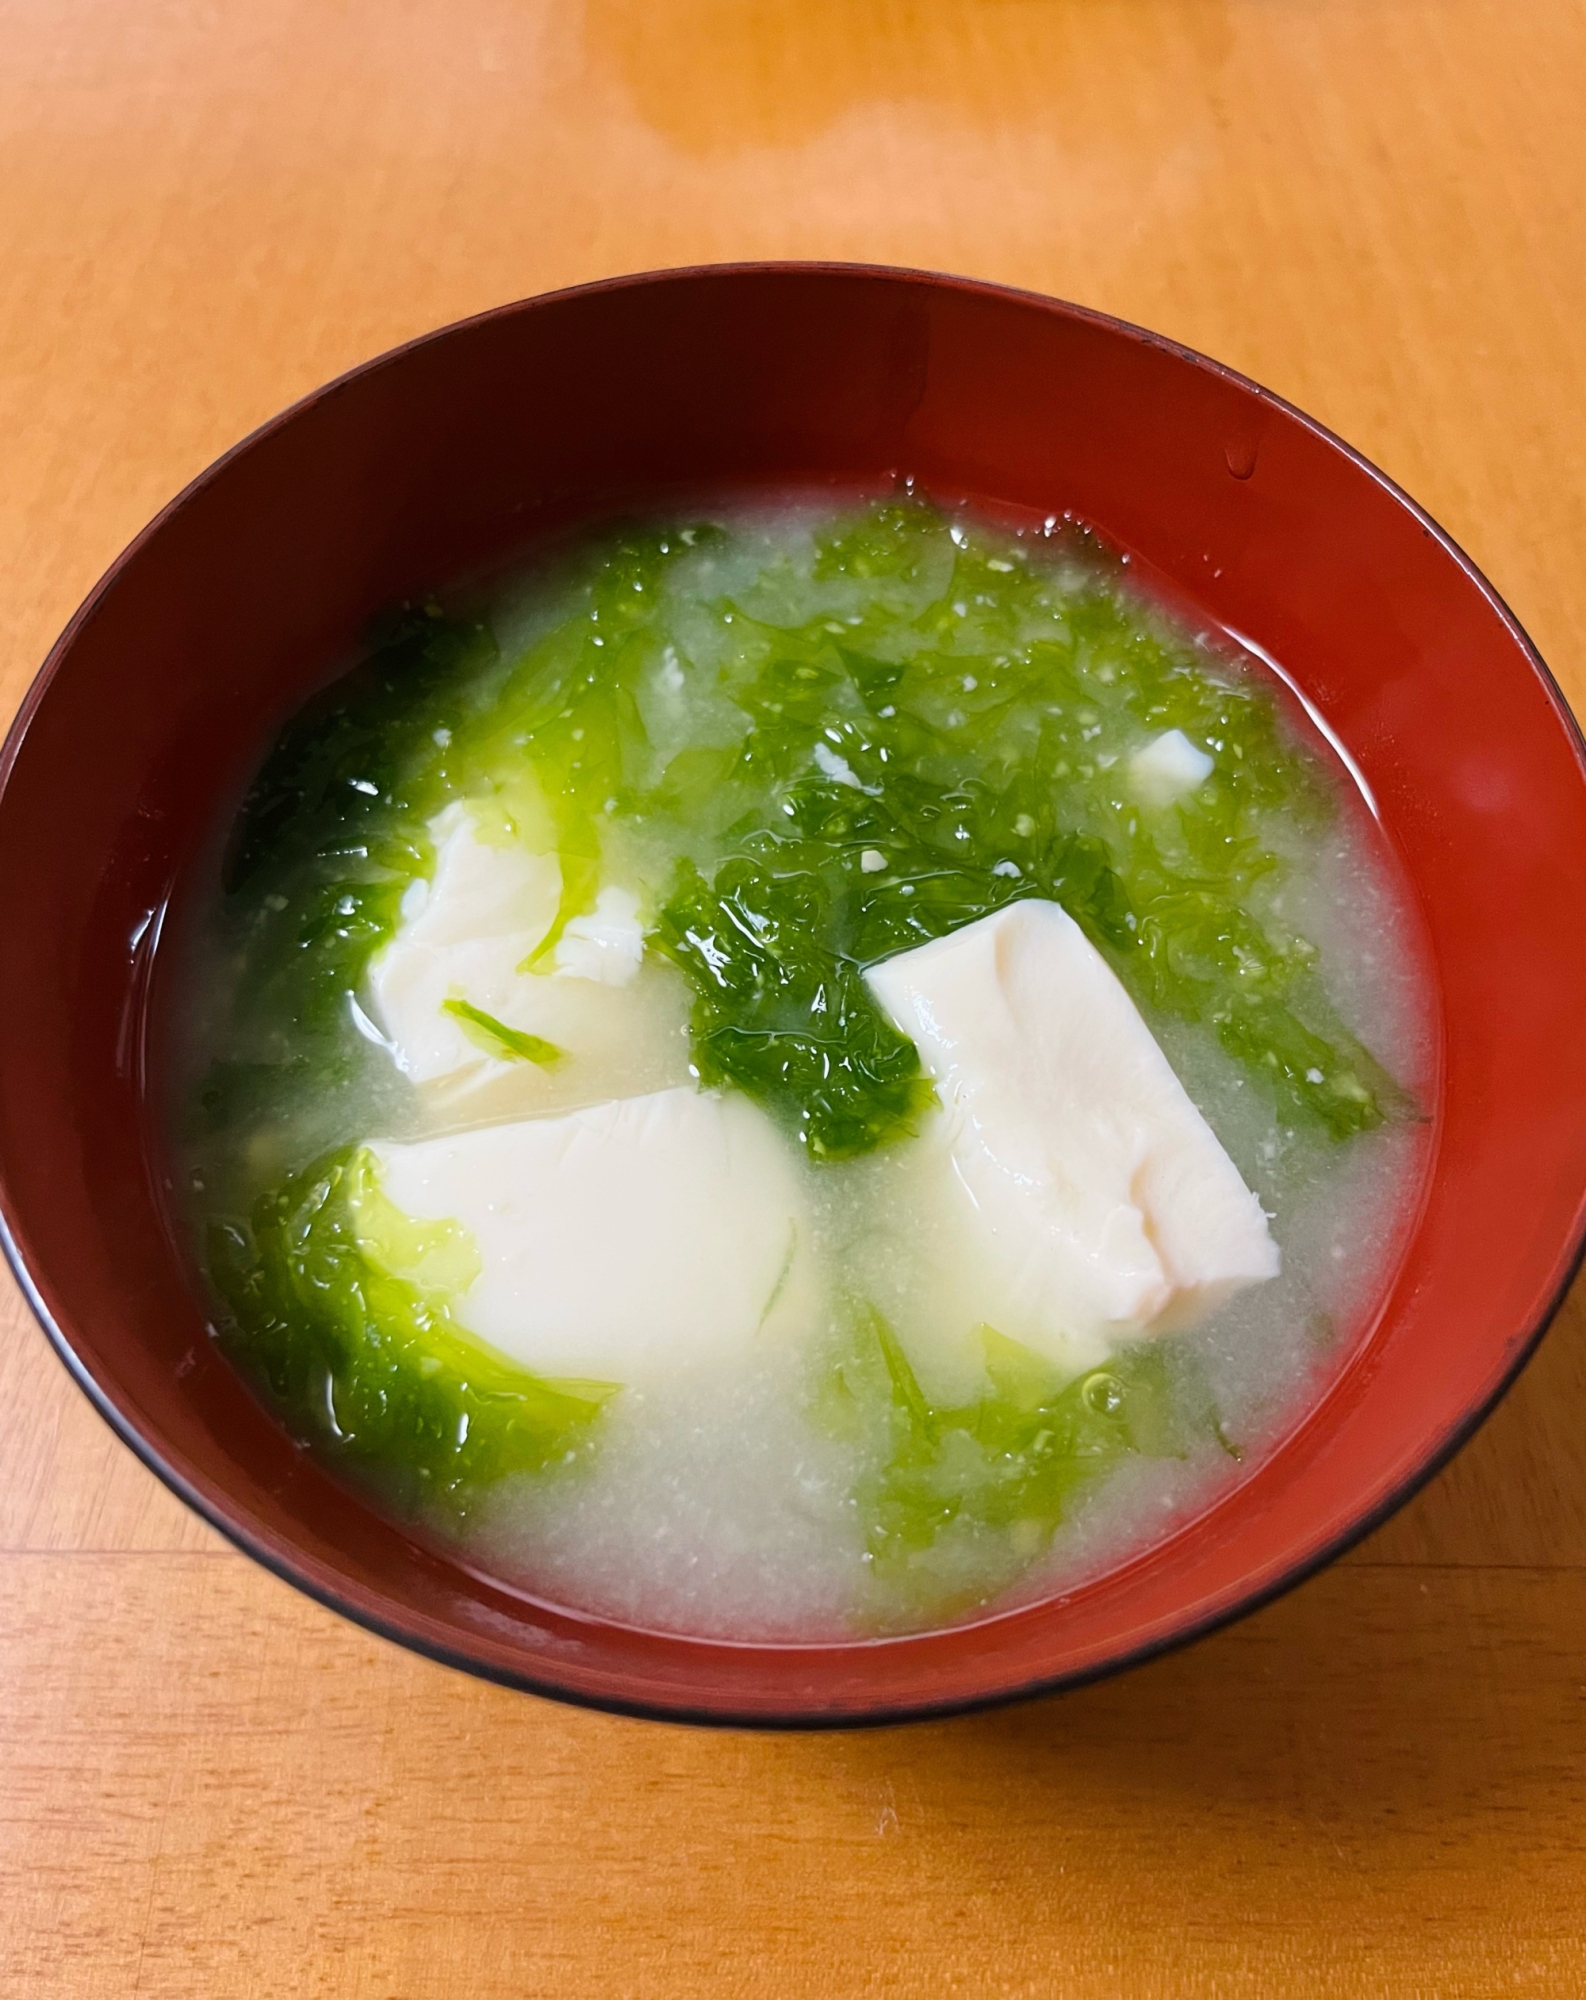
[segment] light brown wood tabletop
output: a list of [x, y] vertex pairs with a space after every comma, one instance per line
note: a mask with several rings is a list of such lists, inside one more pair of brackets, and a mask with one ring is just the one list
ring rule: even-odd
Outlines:
[[[712, 1734], [589, 1715], [481, 1684], [368, 1637], [262, 1572], [187, 1513], [100, 1424], [6, 1285], [0, 1317], [0, 1990], [9, 1998], [523, 2000], [523, 1996], [1161, 1996], [1586, 1994], [1586, 1294], [1578, 1291], [1524, 1379], [1477, 1439], [1399, 1518], [1298, 1593], [1192, 1650], [1072, 1697], [951, 1723], [847, 1736]], [[1233, 363], [1329, 424], [1405, 484], [1491, 575], [1578, 706], [1586, 700], [1586, 15], [1584, 0], [0, 0], [0, 696], [9, 710], [95, 577], [156, 509], [219, 452], [300, 393], [397, 341], [497, 302], [621, 270], [754, 256], [846, 258], [945, 268], [1060, 294], [1146, 324]]]

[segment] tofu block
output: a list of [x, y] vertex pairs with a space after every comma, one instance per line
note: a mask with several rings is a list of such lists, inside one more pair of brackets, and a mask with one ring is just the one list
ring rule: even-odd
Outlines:
[[481, 1262], [479, 1274], [450, 1306], [460, 1324], [511, 1358], [541, 1373], [634, 1383], [735, 1356], [756, 1342], [786, 1340], [809, 1326], [819, 1292], [801, 1167], [787, 1141], [746, 1097], [682, 1087], [596, 1105], [565, 1116], [490, 1126], [411, 1143], [371, 1141], [382, 1190], [395, 1206], [413, 1219], [455, 1221], [473, 1235]]
[[[483, 1115], [523, 1114], [618, 1093], [640, 1093], [687, 1078], [686, 988], [672, 968], [646, 962], [637, 897], [615, 885], [602, 889], [594, 910], [571, 921], [554, 950], [531, 970], [523, 969], [555, 920], [561, 893], [561, 868], [555, 853], [535, 853], [521, 841], [489, 833], [488, 822], [466, 802], [457, 802], [430, 822], [436, 858], [431, 879], [410, 885], [397, 932], [370, 963], [366, 1011], [401, 1069], [418, 1084], [480, 1100]], [[571, 1059], [550, 1071], [497, 1056], [446, 1003], [463, 1000], [508, 1027], [547, 1042]], [[599, 1078], [598, 1092], [589, 1091], [585, 1075]]]
[[914, 1041], [941, 1100], [920, 1137], [914, 1170], [926, 1216], [920, 1245], [935, 1274], [936, 1317], [979, 1321], [1077, 1368], [1093, 1365], [1128, 1334], [1190, 1324], [1245, 1287], [1276, 1275], [1280, 1260], [1264, 1212], [1177, 1077], [1124, 988], [1075, 922], [1052, 901], [1026, 900], [872, 969], [866, 981], [891, 1022]]

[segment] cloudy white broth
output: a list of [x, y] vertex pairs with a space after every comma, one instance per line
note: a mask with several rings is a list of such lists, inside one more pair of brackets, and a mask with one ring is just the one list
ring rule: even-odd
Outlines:
[[393, 613], [360, 663], [291, 719], [265, 757], [182, 945], [177, 1136], [186, 1214], [221, 1344], [295, 1436], [377, 1501], [516, 1589], [653, 1627], [725, 1637], [811, 1639], [918, 1629], [1075, 1586], [1175, 1531], [1258, 1465], [1326, 1386], [1378, 1302], [1423, 1169], [1429, 1037], [1411, 920], [1382, 836], [1344, 767], [1269, 670], [1144, 595], [1123, 560], [1060, 521], [1014, 530], [901, 491], [879, 500], [720, 507], [595, 535], [503, 589]]

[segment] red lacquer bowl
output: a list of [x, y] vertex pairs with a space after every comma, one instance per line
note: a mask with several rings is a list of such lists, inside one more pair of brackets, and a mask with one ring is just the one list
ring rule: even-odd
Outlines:
[[[621, 280], [497, 310], [372, 362], [271, 422], [195, 481], [111, 568], [53, 651], [6, 744], [0, 800], [0, 1191], [12, 1263], [64, 1361], [122, 1439], [208, 1520], [287, 1580], [381, 1633], [487, 1677], [598, 1706], [693, 1720], [815, 1726], [937, 1714], [1091, 1679], [1209, 1630], [1299, 1580], [1383, 1518], [1442, 1463], [1490, 1409], [1545, 1328], [1581, 1251], [1586, 1173], [1586, 786], [1581, 744], [1563, 702], [1522, 632], [1466, 558], [1391, 483], [1309, 420], [1243, 379], [1165, 340], [1076, 308], [973, 283], [889, 271], [797, 266], [718, 269]], [[871, 482], [900, 469], [940, 494], [1075, 514], [1282, 663], [1359, 764], [1411, 881], [1428, 934], [1441, 1045], [1428, 1192], [1378, 1320], [1322, 1402], [1256, 1473], [1164, 1546], [1069, 1597], [936, 1634], [841, 1645], [738, 1645], [661, 1635], [522, 1601], [416, 1543], [297, 1450], [213, 1346], [199, 1289], [164, 1220], [159, 1116], [147, 1097], [147, 1014], [162, 908], [282, 716], [351, 651], [372, 612], [499, 561], [573, 519], [723, 483]]]

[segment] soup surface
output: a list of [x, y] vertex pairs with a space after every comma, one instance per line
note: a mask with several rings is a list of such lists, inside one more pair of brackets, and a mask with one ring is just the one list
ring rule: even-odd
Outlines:
[[701, 1635], [807, 1638], [918, 1628], [1072, 1586], [1174, 1530], [1260, 1461], [1320, 1391], [1372, 1313], [1421, 1177], [1428, 1044], [1409, 917], [1366, 801], [1278, 680], [1232, 645], [1174, 621], [1085, 532], [1053, 522], [1013, 531], [903, 490], [881, 501], [736, 507], [593, 539], [482, 601], [412, 607], [280, 734], [249, 793], [183, 948], [177, 1137], [186, 1211], [221, 1341], [297, 1435], [426, 1531], [463, 1541], [477, 1567], [554, 1601]]

